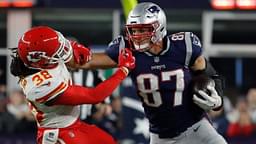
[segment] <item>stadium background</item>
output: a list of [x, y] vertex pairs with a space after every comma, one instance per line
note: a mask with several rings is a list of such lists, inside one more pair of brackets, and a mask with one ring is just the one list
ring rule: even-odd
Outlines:
[[[202, 41], [206, 56], [212, 63], [219, 73], [226, 77], [226, 85], [225, 94], [235, 108], [238, 99], [245, 98], [249, 89], [256, 87], [256, 71], [255, 67], [256, 59], [256, 26], [256, 1], [252, 0], [252, 6], [248, 7], [244, 6], [232, 5], [235, 0], [220, 0], [230, 2], [232, 6], [218, 7], [221, 9], [214, 9], [212, 3], [215, 0], [198, 0], [194, 1], [184, 0], [152, 0], [165, 10], [167, 17], [167, 28], [169, 33], [173, 33], [183, 31], [191, 31], [198, 35]], [[36, 0], [32, 0], [32, 8], [30, 5], [26, 8], [15, 5], [15, 2], [26, 2], [26, 0], [0, 0], [0, 81], [1, 87], [0, 91], [1, 95], [1, 105], [8, 103], [8, 94], [18, 88], [15, 78], [10, 75], [8, 66], [10, 62], [8, 54], [7, 47], [16, 47], [19, 36], [31, 26], [47, 25], [58, 30], [68, 37], [74, 38], [83, 44], [90, 46], [93, 51], [103, 51], [113, 37], [123, 33], [125, 21], [125, 17], [123, 13], [121, 1], [113, 0], [103, 0], [99, 1], [87, 0]], [[121, 87], [116, 91], [114, 95], [121, 96], [123, 125], [119, 137], [123, 143], [131, 144], [134, 143], [147, 143], [148, 139], [147, 127], [147, 123], [144, 118], [143, 111], [133, 89], [130, 79], [126, 79]], [[33, 132], [19, 134], [17, 133], [8, 134], [0, 132], [0, 144], [11, 143], [23, 144], [34, 143]], [[254, 142], [254, 136], [244, 137], [240, 136], [230, 140], [233, 143], [247, 143]], [[109, 71], [104, 72], [105, 76], [109, 76]], [[0, 111], [0, 117], [3, 115], [4, 111]], [[249, 2], [250, 0], [239, 0]], [[137, 2], [142, 2], [145, 0], [140, 0]]]

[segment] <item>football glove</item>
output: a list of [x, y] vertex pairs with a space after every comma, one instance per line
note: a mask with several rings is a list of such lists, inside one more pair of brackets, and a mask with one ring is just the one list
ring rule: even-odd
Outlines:
[[118, 67], [123, 68], [124, 68], [125, 71], [128, 76], [129, 71], [135, 68], [135, 58], [132, 54], [132, 51], [130, 49], [126, 48], [125, 48], [120, 51], [118, 59], [119, 59], [118, 66]]
[[85, 45], [80, 44], [75, 41], [70, 41], [71, 45], [73, 49], [73, 57], [76, 64], [82, 65], [90, 61], [92, 57], [92, 53], [90, 49], [89, 48], [84, 46]]
[[[194, 103], [198, 105], [198, 106], [206, 111], [207, 111], [220, 107], [222, 104], [222, 100], [221, 96], [219, 96], [216, 90], [213, 85], [208, 85], [207, 88], [208, 89], [210, 93], [208, 95], [205, 91], [201, 90], [198, 90], [196, 95], [195, 93], [193, 96], [193, 99]], [[199, 95], [201, 96], [198, 96]]]

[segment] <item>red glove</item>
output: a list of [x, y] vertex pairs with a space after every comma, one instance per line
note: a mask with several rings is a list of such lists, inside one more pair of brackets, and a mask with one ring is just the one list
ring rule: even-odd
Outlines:
[[126, 71], [128, 75], [129, 70], [131, 70], [135, 68], [135, 58], [132, 54], [132, 51], [130, 49], [126, 48], [124, 50], [123, 48], [119, 54], [119, 61], [118, 66], [122, 68], [122, 67], [126, 68]]
[[82, 65], [86, 63], [91, 60], [92, 56], [91, 50], [90, 49], [75, 41], [70, 41], [71, 45], [73, 49], [73, 54], [74, 60], [76, 64]]

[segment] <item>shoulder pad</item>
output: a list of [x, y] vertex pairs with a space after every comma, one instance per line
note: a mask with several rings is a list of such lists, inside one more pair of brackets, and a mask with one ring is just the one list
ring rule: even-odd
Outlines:
[[193, 44], [197, 46], [202, 47], [200, 40], [196, 35], [191, 32], [190, 32], [192, 43]]
[[119, 36], [110, 42], [108, 46], [109, 46], [109, 47], [113, 45], [117, 45], [121, 43], [124, 43], [124, 37], [120, 35]]
[[202, 47], [201, 43], [199, 39], [194, 33], [190, 32], [180, 32], [176, 33], [169, 35], [169, 38], [173, 41], [181, 41], [185, 40], [185, 34], [189, 34], [188, 33], [190, 34], [192, 44], [197, 46]]
[[30, 76], [30, 77], [27, 78], [28, 81], [27, 86], [28, 84], [27, 88], [24, 89], [24, 91], [28, 99], [32, 101], [43, 102], [45, 102], [55, 97], [61, 93], [64, 92], [71, 82], [70, 76], [68, 72], [65, 68], [64, 70], [61, 64], [57, 68], [49, 70], [44, 71], [40, 71], [40, 72]]

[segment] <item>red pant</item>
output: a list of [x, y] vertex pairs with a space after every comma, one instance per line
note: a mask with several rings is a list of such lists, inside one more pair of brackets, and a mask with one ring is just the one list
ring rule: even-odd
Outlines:
[[[115, 140], [112, 137], [112, 136], [107, 133], [94, 125], [90, 125], [80, 121], [76, 121], [75, 123], [68, 127], [64, 128], [59, 128], [58, 137], [58, 143], [55, 144], [63, 144], [63, 142], [66, 144], [116, 144]], [[38, 144], [42, 144], [44, 133], [47, 130], [51, 130], [53, 129], [45, 128], [38, 128], [37, 141]], [[49, 139], [51, 139], [51, 137], [55, 137], [51, 134], [50, 133]]]

